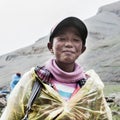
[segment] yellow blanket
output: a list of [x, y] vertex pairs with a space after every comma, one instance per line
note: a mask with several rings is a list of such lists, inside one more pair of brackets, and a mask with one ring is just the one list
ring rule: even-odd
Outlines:
[[[92, 70], [89, 71], [85, 73], [90, 76], [89, 78], [86, 82], [86, 83], [70, 100], [66, 101], [51, 87], [48, 85], [41, 82], [42, 83], [44, 87], [42, 89], [41, 93], [34, 102], [34, 103], [28, 117], [29, 119], [30, 120], [112, 120], [111, 112], [106, 102], [104, 97], [103, 90], [104, 86], [98, 75]], [[33, 84], [34, 83], [36, 74], [35, 73], [33, 68], [32, 70], [25, 74], [12, 92], [8, 100], [8, 103], [6, 108], [0, 120], [21, 120], [23, 117], [25, 113], [25, 109], [27, 105], [28, 100], [30, 96]]]

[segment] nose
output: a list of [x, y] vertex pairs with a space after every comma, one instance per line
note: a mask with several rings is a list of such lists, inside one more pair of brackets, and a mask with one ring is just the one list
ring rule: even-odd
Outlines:
[[73, 45], [72, 41], [70, 40], [66, 40], [65, 42], [65, 46], [68, 47], [72, 47]]

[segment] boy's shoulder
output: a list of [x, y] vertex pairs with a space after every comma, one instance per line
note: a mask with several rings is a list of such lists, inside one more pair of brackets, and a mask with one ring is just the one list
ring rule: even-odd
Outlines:
[[91, 69], [87, 71], [85, 72], [87, 73], [85, 73], [88, 78], [87, 82], [88, 81], [89, 82], [90, 81], [94, 83], [95, 83], [95, 85], [100, 87], [102, 90], [104, 87], [104, 85], [98, 74], [94, 71], [96, 70]]

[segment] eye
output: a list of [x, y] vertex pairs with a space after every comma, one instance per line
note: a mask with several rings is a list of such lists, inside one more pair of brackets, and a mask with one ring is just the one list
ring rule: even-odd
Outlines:
[[64, 41], [65, 39], [65, 37], [60, 37], [58, 38], [60, 41]]
[[74, 38], [73, 40], [77, 42], [80, 42], [82, 40], [79, 38]]

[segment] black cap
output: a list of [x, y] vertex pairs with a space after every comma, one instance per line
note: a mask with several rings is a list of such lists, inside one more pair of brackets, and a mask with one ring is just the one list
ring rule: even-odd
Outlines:
[[84, 22], [79, 19], [80, 18], [73, 17], [68, 17], [64, 19], [54, 27], [51, 31], [49, 39], [49, 42], [52, 42], [53, 40], [53, 39], [62, 28], [65, 27], [73, 26], [73, 27], [77, 28], [78, 31], [83, 42], [83, 45], [85, 45], [87, 36], [88, 34], [87, 28], [85, 24], [83, 23]]

